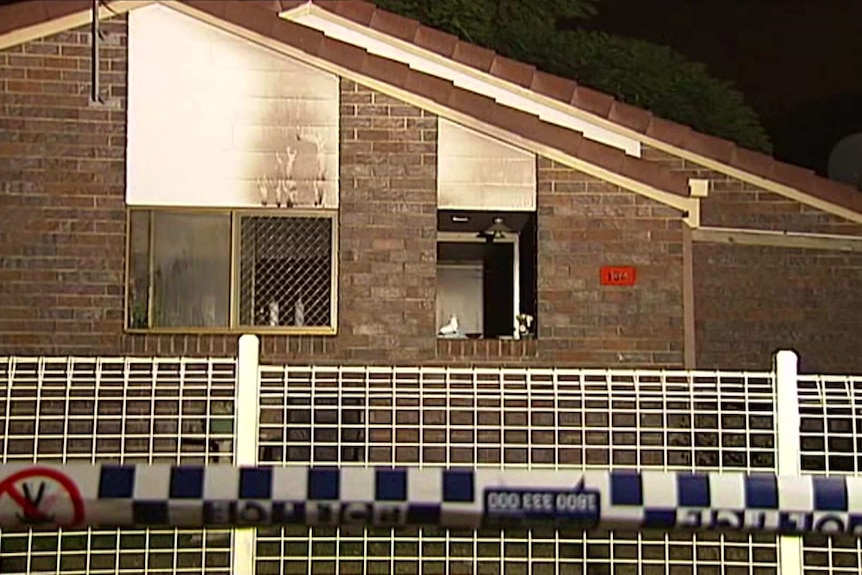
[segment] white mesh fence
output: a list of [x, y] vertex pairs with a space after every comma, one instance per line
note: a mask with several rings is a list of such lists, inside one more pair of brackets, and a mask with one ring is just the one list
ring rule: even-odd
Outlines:
[[[644, 371], [557, 371], [534, 369], [473, 370], [422, 368], [402, 369], [263, 366], [261, 370], [259, 464], [420, 465], [526, 468], [649, 468], [676, 470], [776, 471], [776, 428], [774, 382], [772, 373], [695, 373]], [[430, 573], [739, 574], [779, 573], [776, 536], [735, 536], [598, 532], [513, 531], [444, 532], [431, 529], [357, 530], [291, 528], [258, 530], [256, 573]]]
[[[782, 404], [775, 373], [593, 370], [480, 369], [260, 366], [256, 357], [245, 369], [237, 359], [115, 358], [0, 358], [0, 441], [2, 462], [53, 462], [82, 461], [207, 463], [257, 460], [260, 465], [394, 465], [593, 469], [621, 468], [778, 472], [779, 448], [800, 440], [799, 465], [802, 473], [854, 474], [860, 472], [862, 378], [800, 375], [789, 391], [800, 415], [799, 433], [788, 440]], [[334, 529], [295, 527], [240, 532], [191, 530], [62, 531], [55, 533], [0, 533], [0, 573], [304, 573], [683, 574], [858, 573], [862, 564], [862, 546], [853, 538], [807, 536], [801, 544], [772, 535], [662, 534], [633, 532], [528, 530], [466, 532], [429, 529]], [[793, 565], [785, 559], [796, 543], [803, 563]]]
[[[0, 358], [0, 462], [175, 462], [179, 463], [232, 462], [234, 447], [234, 401], [236, 382], [236, 360], [46, 358], [36, 359]], [[54, 533], [0, 533], [0, 574], [18, 573], [52, 573], [68, 575], [114, 573], [230, 573], [231, 531], [159, 530], [61, 531]]]
[[[862, 376], [822, 376], [800, 375], [797, 384], [799, 398], [801, 469], [803, 474], [858, 475], [862, 469]], [[803, 538], [803, 554], [806, 574], [828, 573], [845, 575], [861, 573], [862, 569], [862, 540], [851, 537], [830, 537], [811, 535]]]

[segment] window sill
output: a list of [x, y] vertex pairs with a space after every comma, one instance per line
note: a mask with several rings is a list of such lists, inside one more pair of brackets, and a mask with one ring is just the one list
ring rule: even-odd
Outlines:
[[331, 327], [283, 327], [249, 326], [234, 328], [125, 328], [124, 333], [132, 335], [232, 335], [238, 336], [246, 334], [277, 336], [298, 336], [302, 335], [325, 336], [337, 336], [337, 328]]
[[485, 358], [512, 357], [519, 358], [538, 357], [538, 342], [536, 338], [520, 339], [472, 339], [438, 338], [436, 345], [437, 358]]

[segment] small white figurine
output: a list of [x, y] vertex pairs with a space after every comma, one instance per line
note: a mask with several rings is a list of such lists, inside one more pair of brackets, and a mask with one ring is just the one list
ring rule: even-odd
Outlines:
[[459, 331], [459, 324], [457, 316], [455, 314], [451, 314], [449, 323], [440, 328], [439, 333], [441, 336], [450, 337], [454, 337], [458, 335]]

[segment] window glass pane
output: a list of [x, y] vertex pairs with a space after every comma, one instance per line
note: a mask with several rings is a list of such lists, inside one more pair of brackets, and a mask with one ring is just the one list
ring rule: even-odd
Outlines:
[[153, 213], [153, 292], [152, 315], [153, 327], [227, 327], [229, 323], [230, 301], [230, 255], [231, 235], [230, 216], [226, 214], [186, 214], [157, 212]]
[[240, 321], [241, 325], [331, 327], [332, 277], [333, 245], [332, 240], [333, 219], [318, 217], [243, 216], [240, 225]]
[[149, 292], [149, 263], [150, 211], [133, 211], [130, 215], [130, 225], [129, 276], [128, 327], [138, 329], [149, 328], [148, 312]]

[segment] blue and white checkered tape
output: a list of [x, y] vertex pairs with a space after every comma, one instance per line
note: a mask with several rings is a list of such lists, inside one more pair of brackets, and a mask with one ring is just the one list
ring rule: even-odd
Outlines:
[[676, 530], [718, 530], [862, 535], [862, 477], [782, 477], [766, 474], [668, 472], [411, 468], [370, 467], [366, 468], [189, 466], [153, 465], [69, 465], [0, 465], [0, 530], [100, 527], [242, 527], [295, 524], [311, 525], [428, 526], [475, 529], [484, 527], [563, 526]]

